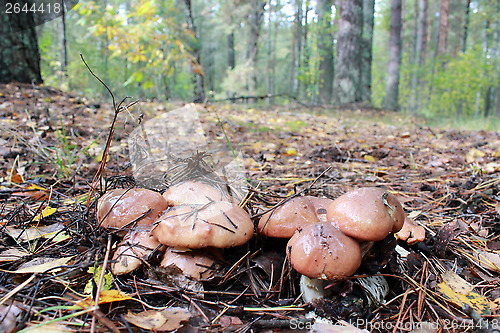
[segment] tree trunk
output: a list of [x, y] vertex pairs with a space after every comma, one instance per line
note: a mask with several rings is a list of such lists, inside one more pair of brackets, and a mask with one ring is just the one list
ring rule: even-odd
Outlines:
[[61, 6], [62, 10], [61, 21], [62, 26], [61, 33], [61, 43], [62, 41], [61, 48], [61, 71], [65, 74], [63, 75], [67, 75], [66, 70], [68, 65], [67, 50], [67, 46], [66, 25], [66, 9], [63, 0], [61, 0]]
[[402, 0], [391, 0], [391, 12], [390, 35], [388, 74], [386, 88], [386, 94], [384, 100], [384, 107], [389, 110], [399, 110], [399, 84], [400, 68], [402, 48], [401, 41], [401, 23], [402, 19], [401, 14], [401, 8]]
[[362, 28], [363, 21], [362, 18], [362, 6], [363, 0], [339, 0], [339, 16], [337, 46], [337, 55], [334, 85], [334, 95], [336, 103], [342, 105], [361, 101], [361, 96], [360, 78], [361, 70], [361, 50]]
[[194, 90], [193, 92], [194, 96], [193, 101], [199, 103], [205, 101], [204, 82], [204, 76], [203, 69], [201, 63], [201, 45], [196, 31], [196, 27], [193, 20], [191, 0], [184, 0], [186, 7], [186, 17], [188, 29], [192, 32], [193, 38], [191, 45], [190, 44], [191, 50], [192, 60], [191, 65], [191, 69], [193, 76]]
[[425, 36], [427, 17], [427, 7], [428, 5], [427, 0], [415, 0], [421, 2], [418, 11], [418, 20], [415, 46], [414, 57], [414, 65], [415, 67], [412, 73], [411, 86], [410, 109], [411, 114], [415, 114], [418, 108], [417, 103], [419, 94], [418, 83], [420, 71], [423, 65], [424, 61], [424, 52], [423, 54], [425, 40]]
[[416, 65], [418, 57], [417, 54], [417, 44], [418, 24], [419, 3], [419, 0], [414, 0], [414, 8], [413, 12], [414, 14], [412, 32], [412, 42], [411, 47], [412, 45], [411, 63], [414, 67]]
[[441, 0], [440, 5], [439, 23], [437, 45], [435, 56], [444, 55], [446, 54], [447, 46], [449, 19], [449, 0]]
[[[269, 96], [273, 95], [272, 88], [272, 70], [271, 72], [272, 64], [272, 26], [272, 15], [273, 11], [270, 3], [270, 8], [268, 16], [267, 26], [267, 30], [266, 51], [266, 61], [267, 65], [266, 76], [266, 94]], [[272, 104], [272, 98], [268, 97], [267, 100], [268, 104]]]
[[332, 29], [331, 25], [332, 5], [331, 0], [318, 0], [317, 7], [317, 11], [319, 27], [318, 32], [318, 51], [320, 56], [319, 71], [319, 103], [327, 104], [331, 102], [331, 98], [333, 86], [334, 67], [333, 46]]
[[374, 10], [375, 0], [363, 0], [363, 21], [362, 42], [361, 75], [361, 101], [371, 103], [371, 81], [372, 59], [372, 45], [373, 39], [374, 17]]
[[497, 76], [498, 76], [496, 96], [496, 116], [500, 118], [500, 71], [499, 67], [500, 63], [500, 24], [499, 20], [500, 14], [500, 0], [496, 0], [496, 17], [494, 33], [495, 55], [494, 53], [497, 70]]
[[103, 52], [102, 57], [103, 55], [104, 65], [104, 81], [109, 84], [110, 82], [108, 63], [109, 57], [109, 47], [108, 30], [109, 28], [107, 20], [107, 0], [103, 0], [103, 6], [102, 4], [103, 9], [104, 21], [104, 29], [105, 29], [103, 45], [102, 46]]
[[[250, 14], [250, 35], [249, 39], [248, 60], [251, 67], [250, 75], [249, 80], [249, 95], [255, 95], [257, 86], [257, 66], [258, 44], [264, 12], [264, 9], [266, 2], [265, 0], [253, 0], [253, 7]], [[249, 100], [249, 102], [253, 102], [253, 100]]]
[[[273, 48], [272, 57], [272, 67], [271, 71], [272, 73], [271, 77], [272, 81], [271, 85], [273, 94], [275, 94], [276, 82], [276, 71], [277, 55], [277, 51], [276, 53], [277, 47], [278, 32], [279, 24], [277, 16], [274, 22], [274, 30], [272, 44], [272, 50]], [[276, 8], [280, 8], [281, 4], [280, 0], [276, 0]], [[274, 103], [274, 97], [271, 98], [271, 103]]]
[[[34, 83], [38, 84], [43, 82], [40, 73], [40, 56], [34, 24], [34, 18], [32, 12], [26, 12], [25, 15], [13, 15], [5, 14], [3, 9], [0, 13], [0, 83], [18, 82], [25, 83]], [[21, 9], [25, 3], [31, 6], [32, 2], [20, 0], [19, 2]]]
[[[299, 75], [302, 73], [309, 73], [309, 68], [308, 70], [310, 54], [308, 46], [308, 14], [311, 9], [310, 4], [310, 0], [305, 0], [305, 10], [303, 14], [303, 20], [304, 22], [302, 26], [302, 36], [301, 48], [299, 54]], [[307, 94], [309, 86], [310, 80], [308, 79], [302, 81], [298, 79], [298, 89], [297, 87], [298, 94], [303, 93]], [[309, 77], [306, 74], [305, 77]], [[297, 96], [300, 97], [300, 95]]]
[[300, 60], [301, 47], [302, 35], [302, 0], [294, 0], [295, 5], [294, 28], [293, 33], [291, 51], [291, 61], [289, 79], [289, 94], [293, 96], [297, 95], [297, 90], [298, 84], [297, 80], [299, 68]]
[[235, 58], [234, 39], [234, 31], [232, 31], [227, 35], [228, 51], [228, 66], [231, 70], [234, 69], [235, 65]]
[[470, 17], [469, 12], [470, 14], [470, 8], [471, 0], [467, 0], [465, 15], [463, 30], [462, 41], [461, 46], [461, 50], [464, 54], [466, 52], [467, 40]]

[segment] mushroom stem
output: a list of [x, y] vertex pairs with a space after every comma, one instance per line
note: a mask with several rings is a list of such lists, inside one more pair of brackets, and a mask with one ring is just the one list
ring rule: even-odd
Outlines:
[[323, 280], [315, 278], [310, 278], [302, 274], [299, 282], [302, 298], [304, 302], [308, 303], [316, 299], [320, 299], [330, 295], [329, 291], [325, 290], [325, 287], [329, 281], [327, 280]]

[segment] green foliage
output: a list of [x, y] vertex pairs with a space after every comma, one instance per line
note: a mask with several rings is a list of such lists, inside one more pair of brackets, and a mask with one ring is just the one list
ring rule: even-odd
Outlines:
[[51, 159], [51, 163], [56, 167], [58, 171], [57, 176], [61, 178], [71, 177], [78, 167], [79, 162], [82, 157], [92, 145], [96, 143], [97, 139], [92, 142], [87, 146], [82, 149], [79, 149], [78, 145], [72, 143], [66, 132], [62, 119], [60, 121], [61, 129], [56, 131], [56, 134], [59, 141], [57, 146], [47, 149], [53, 153], [49, 155]]
[[461, 115], [468, 117], [481, 114], [484, 109], [484, 94], [486, 90], [495, 80], [495, 73], [493, 66], [481, 49], [478, 47], [465, 53], [460, 53], [454, 59], [449, 57], [437, 59], [433, 69], [433, 62], [421, 67], [408, 65], [410, 59], [404, 58], [401, 74], [400, 96], [403, 109], [408, 109], [411, 95], [411, 74], [416, 70], [420, 83], [417, 87], [420, 98], [420, 113], [427, 117], [435, 116], [446, 117]]
[[[67, 16], [68, 58], [67, 76], [61, 70], [61, 21], [54, 20], [38, 28], [40, 49], [42, 54], [42, 74], [46, 84], [62, 87], [92, 97], [106, 92], [93, 80], [78, 56], [81, 51], [93, 69], [118, 96], [140, 96], [150, 98], [190, 100], [193, 94], [192, 64], [196, 62], [191, 51], [196, 49], [201, 51], [201, 66], [198, 70], [204, 73], [206, 94], [210, 98], [220, 98], [267, 93], [266, 82], [273, 82], [275, 94], [287, 92], [289, 83], [292, 39], [294, 28], [294, 14], [289, 11], [296, 6], [290, 1], [268, 0], [260, 33], [257, 69], [257, 87], [255, 92], [248, 92], [251, 69], [247, 62], [249, 47], [251, 3], [247, 1], [213, 0], [193, 1], [193, 17], [197, 31], [196, 35], [187, 28], [184, 3], [176, 0], [82, 0]], [[450, 10], [447, 53], [441, 58], [434, 59], [439, 1], [429, 1], [425, 53], [422, 67], [412, 64], [414, 10], [415, 0], [405, 2], [402, 64], [400, 68], [400, 104], [403, 110], [408, 110], [411, 97], [417, 94], [417, 113], [429, 117], [479, 116], [485, 114], [485, 97], [487, 90], [496, 91], [499, 77], [498, 40], [495, 41], [496, 1], [472, 1], [466, 53], [461, 53], [465, 4], [450, 2]], [[322, 55], [318, 51], [318, 34], [325, 25], [317, 20], [315, 2], [310, 2], [307, 26], [307, 43], [302, 40], [301, 59], [296, 73], [299, 84], [298, 98], [305, 103], [317, 103], [319, 87], [319, 65]], [[372, 103], [378, 108], [384, 100], [389, 52], [390, 0], [376, 0], [375, 27], [373, 40], [372, 87]], [[229, 69], [227, 36], [234, 32], [236, 68]], [[418, 77], [417, 92], [411, 91], [412, 76], [416, 73]], [[288, 99], [275, 98], [276, 103], [289, 103]], [[337, 19], [333, 19], [332, 31], [337, 31]], [[309, 1], [302, 1], [304, 11]], [[338, 18], [338, 9], [333, 13]]]
[[484, 98], [477, 98], [490, 85], [494, 78], [492, 77], [493, 69], [491, 63], [488, 62], [485, 54], [478, 48], [465, 53], [460, 53], [458, 57], [449, 60], [446, 66], [439, 66], [431, 83], [434, 88], [429, 102], [428, 109], [432, 114], [438, 114], [447, 116], [451, 115], [462, 114], [466, 116], [471, 116], [475, 114], [479, 114], [480, 110], [484, 110]]

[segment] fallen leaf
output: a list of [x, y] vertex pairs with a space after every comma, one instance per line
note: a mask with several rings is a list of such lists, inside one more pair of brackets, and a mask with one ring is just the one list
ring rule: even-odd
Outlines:
[[14, 305], [2, 305], [0, 308], [0, 332], [9, 333], [14, 331], [17, 325], [19, 318], [23, 311], [18, 307]]
[[482, 166], [481, 168], [484, 173], [491, 174], [500, 171], [500, 163], [496, 162], [491, 162]]
[[465, 295], [461, 293], [457, 292], [453, 289], [445, 282], [441, 282], [438, 286], [441, 293], [443, 293], [450, 301], [456, 305], [461, 308], [466, 303], [481, 315], [491, 315], [490, 304], [491, 302], [485, 297], [473, 291]]
[[45, 238], [50, 239], [54, 242], [59, 242], [71, 238], [66, 232], [61, 230], [65, 227], [62, 223], [57, 223], [49, 225], [37, 227], [33, 227], [25, 229], [19, 229], [10, 226], [6, 228], [11, 237], [24, 242], [33, 240], [37, 238]]
[[55, 213], [57, 210], [56, 208], [52, 208], [48, 206], [44, 208], [38, 215], [34, 217], [33, 221], [37, 221], [41, 219], [49, 216]]
[[19, 250], [18, 248], [11, 248], [9, 249], [4, 251], [0, 253], [0, 262], [6, 262], [15, 261], [29, 255], [29, 253], [23, 250]]
[[26, 329], [26, 332], [33, 333], [65, 333], [72, 332], [72, 330], [68, 327], [60, 323], [48, 323], [50, 324], [40, 325], [38, 324], [32, 327], [31, 329], [29, 325]]
[[476, 159], [481, 157], [485, 156], [485, 153], [475, 148], [471, 148], [466, 155], [466, 162], [470, 163], [476, 161]]
[[45, 188], [39, 186], [35, 184], [30, 184], [21, 191], [19, 192], [13, 192], [12, 195], [15, 196], [27, 196], [31, 197], [35, 200], [48, 200], [50, 191]]
[[[85, 286], [84, 291], [85, 294], [92, 294], [92, 290], [93, 286], [92, 280], [94, 280], [96, 287], [99, 283], [100, 277], [102, 270], [102, 266], [98, 266], [96, 270], [94, 267], [89, 267], [87, 272], [93, 274], [93, 277], [89, 280]], [[110, 290], [112, 286], [113, 276], [111, 272], [108, 272], [108, 273], [104, 275], [103, 283], [101, 289], [101, 291]], [[95, 273], [94, 275], [94, 271], [96, 271]]]
[[407, 218], [412, 219], [413, 219], [420, 215], [423, 212], [420, 210], [415, 210], [411, 212], [407, 215]]
[[183, 326], [183, 322], [185, 322], [191, 318], [189, 311], [183, 308], [175, 307], [160, 311], [150, 310], [138, 313], [129, 312], [125, 315], [125, 319], [130, 323], [142, 328], [150, 330], [163, 331], [173, 331]]
[[462, 295], [466, 295], [473, 291], [473, 287], [474, 288], [471, 284], [454, 272], [449, 270], [444, 272], [441, 276], [444, 282], [451, 288], [456, 292], [462, 294]]
[[[102, 290], [99, 296], [99, 300], [98, 304], [103, 304], [122, 301], [128, 300], [132, 299], [132, 297], [125, 293], [121, 291], [117, 290]], [[92, 303], [92, 296], [88, 296], [88, 297], [77, 303], [76, 306], [79, 307], [84, 308], [90, 306]]]
[[367, 161], [368, 162], [373, 163], [377, 161], [378, 160], [374, 157], [370, 155], [367, 154], [363, 156], [363, 159]]
[[287, 149], [285, 153], [285, 155], [290, 156], [296, 156], [297, 154], [297, 150], [294, 148], [290, 148], [292, 147], [288, 148]]
[[486, 251], [478, 250], [478, 252], [475, 252], [474, 255], [479, 262], [480, 266], [489, 270], [493, 271], [500, 272], [500, 256], [498, 253], [494, 252], [490, 252]]
[[22, 175], [18, 174], [17, 170], [8, 169], [7, 172], [10, 176], [10, 182], [13, 183], [21, 184], [24, 183], [24, 179], [23, 179]]
[[17, 274], [32, 273], [42, 273], [51, 270], [51, 272], [56, 272], [61, 270], [61, 266], [65, 265], [74, 257], [72, 256], [68, 257], [65, 257], [57, 259], [43, 257], [39, 257], [32, 260], [22, 265], [20, 268], [12, 272]]

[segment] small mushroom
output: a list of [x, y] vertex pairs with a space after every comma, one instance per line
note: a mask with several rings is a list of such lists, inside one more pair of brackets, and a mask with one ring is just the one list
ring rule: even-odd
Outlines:
[[143, 262], [147, 260], [150, 254], [156, 249], [163, 245], [151, 236], [149, 228], [141, 230], [131, 230], [118, 245], [112, 260], [111, 269], [114, 275], [126, 274], [138, 268]]
[[295, 197], [287, 201], [280, 206], [264, 214], [260, 219], [257, 229], [260, 234], [268, 237], [285, 238], [290, 238], [297, 229], [308, 224], [313, 224], [321, 222], [316, 212], [315, 206], [309, 197], [305, 196], [303, 197]]
[[397, 232], [402, 228], [405, 218], [405, 214], [401, 205], [394, 195], [381, 188], [370, 187], [368, 188], [360, 188], [346, 193], [334, 200], [328, 208], [327, 215], [328, 221], [337, 226], [340, 231], [347, 235], [362, 241], [378, 241], [383, 239], [388, 236], [391, 232]]
[[152, 234], [162, 244], [173, 247], [183, 247], [193, 249], [197, 249], [206, 247], [227, 248], [241, 245], [247, 242], [253, 235], [253, 224], [248, 213], [240, 207], [227, 202], [220, 201], [209, 203], [201, 207], [194, 207], [190, 205], [176, 206], [172, 207], [157, 221], [157, 225], [153, 229]]
[[172, 266], [172, 265], [179, 269], [181, 273], [195, 280], [206, 280], [214, 276], [217, 271], [216, 259], [221, 258], [221, 253], [217, 249], [203, 250], [205, 251], [197, 250], [193, 250], [181, 248], [168, 248], [163, 257], [161, 262], [161, 266], [167, 268]]
[[179, 183], [168, 188], [163, 194], [164, 198], [170, 206], [176, 206], [188, 204], [205, 204], [216, 201], [225, 201], [237, 204], [237, 199], [231, 195], [235, 193], [230, 193], [229, 188], [226, 190], [221, 190], [211, 185], [198, 181], [191, 180]]
[[97, 218], [100, 225], [105, 228], [118, 230], [123, 229], [129, 229], [133, 226], [140, 226], [151, 225], [168, 207], [167, 203], [160, 193], [151, 190], [140, 188], [132, 188], [128, 189], [118, 189], [112, 190], [106, 193], [98, 200], [97, 207]]
[[361, 263], [361, 252], [359, 244], [356, 240], [342, 233], [333, 225], [329, 223], [318, 223], [305, 226], [299, 229], [288, 242], [287, 249], [288, 257], [294, 269], [298, 272], [309, 277], [318, 279], [340, 281], [352, 275], [359, 267]]
[[406, 218], [402, 228], [399, 232], [395, 234], [396, 238], [400, 240], [406, 241], [408, 245], [412, 245], [418, 242], [421, 242], [425, 240], [425, 231], [424, 227], [414, 223], [413, 221], [408, 218]]

